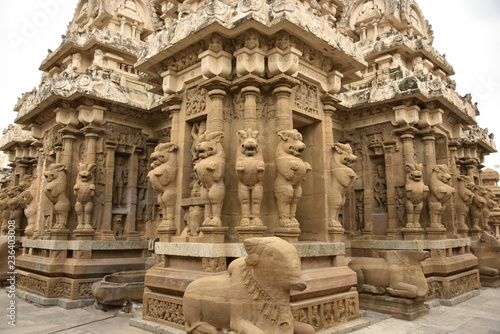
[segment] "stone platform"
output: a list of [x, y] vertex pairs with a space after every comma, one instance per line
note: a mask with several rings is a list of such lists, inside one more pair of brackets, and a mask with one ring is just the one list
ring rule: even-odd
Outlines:
[[[23, 253], [16, 259], [17, 275], [17, 287], [20, 291], [32, 294], [40, 297], [40, 305], [57, 305], [68, 308], [82, 306], [78, 303], [63, 302], [67, 300], [87, 300], [92, 299], [91, 287], [93, 283], [99, 280], [106, 275], [121, 271], [144, 270], [147, 256], [147, 241], [122, 241], [38, 240], [22, 239]], [[26, 294], [20, 294], [21, 298]]]
[[[224, 273], [232, 260], [247, 255], [242, 243], [211, 244], [207, 243], [164, 243], [160, 242], [155, 245], [155, 253], [161, 257], [161, 262], [146, 272], [143, 314], [144, 319], [172, 328], [184, 329], [184, 322], [182, 312], [182, 297], [187, 285], [196, 279]], [[318, 330], [324, 329], [356, 319], [359, 315], [359, 304], [357, 291], [353, 288], [356, 284], [356, 275], [347, 265], [345, 258], [345, 247], [343, 243], [299, 242], [294, 245], [297, 249], [302, 264], [303, 276], [308, 286], [306, 290], [299, 292], [291, 292], [291, 306], [296, 320], [310, 324]]]

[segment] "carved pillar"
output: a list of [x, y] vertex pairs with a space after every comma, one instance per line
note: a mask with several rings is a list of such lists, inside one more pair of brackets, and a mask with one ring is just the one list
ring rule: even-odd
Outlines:
[[423, 134], [422, 140], [424, 148], [424, 178], [425, 184], [429, 184], [432, 166], [436, 165], [436, 156], [435, 141], [435, 137], [433, 133], [429, 132]]
[[334, 95], [326, 94], [321, 99], [323, 106], [323, 110], [325, 114], [325, 122], [324, 126], [325, 132], [325, 146], [327, 151], [330, 152], [330, 148], [334, 145], [333, 129], [333, 123], [332, 119], [333, 115], [336, 110], [335, 104], [339, 101], [332, 96]]
[[217, 88], [209, 90], [208, 95], [211, 101], [211, 109], [208, 114], [207, 119], [207, 132], [222, 131], [224, 130], [223, 102], [225, 95], [226, 97], [226, 93], [223, 89]]
[[[126, 193], [130, 196], [129, 202], [130, 204], [129, 214], [127, 214], [124, 231], [125, 236], [127, 240], [140, 240], [140, 236], [136, 229], [137, 196], [138, 173], [129, 173], [129, 179], [127, 183], [127, 188], [129, 188]], [[130, 171], [139, 171], [139, 161], [141, 150], [136, 149], [131, 157], [129, 161], [128, 167]]]
[[182, 100], [180, 96], [176, 95], [174, 96], [170, 96], [167, 100], [166, 98], [167, 107], [164, 108], [170, 112], [171, 122], [171, 131], [170, 142], [178, 143], [182, 141], [179, 137], [179, 126], [180, 128], [179, 119], [179, 112], [180, 114]]
[[396, 191], [395, 189], [396, 185], [394, 181], [394, 175], [396, 175], [396, 171], [394, 166], [395, 154], [395, 142], [384, 142], [385, 160], [386, 179], [387, 193], [387, 200], [388, 220], [387, 239], [395, 239], [398, 221], [397, 215], [396, 202]]
[[244, 109], [244, 130], [251, 129], [255, 130], [258, 129], [257, 124], [257, 104], [256, 100], [260, 93], [260, 88], [253, 86], [247, 86], [241, 90], [244, 97], [245, 104]]
[[[460, 176], [460, 172], [459, 165], [457, 165], [458, 157], [458, 147], [461, 145], [456, 141], [451, 141], [448, 145], [451, 163], [450, 167], [453, 179], [453, 183], [457, 188], [458, 182], [458, 177]], [[462, 237], [467, 237], [469, 229], [466, 224], [462, 224], [458, 225], [453, 224], [454, 229], [453, 233], [461, 236]], [[453, 197], [453, 203], [459, 203], [459, 196], [460, 196], [458, 188]], [[454, 217], [453, 221], [456, 221], [455, 217], [459, 214], [453, 210]]]
[[104, 190], [104, 202], [103, 207], [102, 226], [101, 224], [102, 231], [101, 240], [115, 240], [113, 232], [111, 228], [112, 216], [113, 185], [114, 173], [116, 143], [106, 143], [105, 179], [110, 182], [106, 182]]
[[277, 108], [276, 115], [276, 128], [277, 132], [284, 130], [288, 130], [293, 129], [292, 110], [290, 104], [290, 97], [292, 93], [292, 90], [289, 85], [285, 84], [280, 84], [274, 89], [272, 93], [276, 99], [276, 104]]

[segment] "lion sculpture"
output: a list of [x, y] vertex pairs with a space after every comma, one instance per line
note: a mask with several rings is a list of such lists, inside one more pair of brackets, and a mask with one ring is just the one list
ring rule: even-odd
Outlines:
[[482, 230], [480, 240], [471, 242], [471, 249], [473, 253], [478, 259], [478, 267], [479, 271], [482, 276], [489, 276], [499, 278], [500, 268], [500, 241], [494, 237], [490, 232]]
[[245, 130], [238, 131], [239, 143], [238, 157], [236, 163], [236, 169], [239, 181], [238, 186], [238, 195], [241, 205], [242, 215], [241, 226], [263, 226], [260, 216], [260, 207], [263, 195], [263, 191], [262, 180], [265, 169], [265, 164], [263, 160], [261, 152], [259, 150], [259, 131]]
[[47, 182], [45, 185], [44, 192], [45, 195], [53, 205], [53, 211], [56, 219], [55, 223], [51, 228], [55, 230], [61, 230], [66, 227], [68, 215], [71, 208], [70, 202], [66, 194], [67, 181], [66, 170], [67, 168], [65, 164], [59, 163], [54, 163], [49, 166], [48, 170], [44, 172], [44, 176]]
[[21, 205], [19, 196], [22, 190], [22, 186], [12, 186], [8, 188], [7, 196], [9, 196], [8, 202], [8, 207], [10, 211], [10, 215], [9, 219], [15, 221], [15, 229], [20, 229], [22, 225], [22, 222], [24, 210]]
[[423, 208], [424, 202], [428, 194], [429, 190], [428, 186], [425, 185], [422, 178], [422, 172], [423, 168], [422, 164], [409, 163], [405, 164], [406, 178], [405, 190], [406, 194], [406, 203], [405, 205], [407, 217], [407, 228], [420, 228], [420, 215]]
[[305, 334], [314, 333], [312, 326], [294, 321], [290, 305], [290, 290], [302, 291], [306, 288], [306, 284], [302, 277], [300, 261], [297, 251], [293, 245], [277, 237], [268, 237], [264, 238], [249, 238], [243, 242], [248, 255], [233, 261], [229, 266], [227, 273], [203, 278], [193, 281], [186, 289], [183, 300], [183, 310], [186, 323], [186, 329], [188, 334], [222, 333], [229, 329], [242, 334]]
[[457, 199], [455, 206], [457, 213], [457, 224], [459, 229], [468, 229], [466, 223], [466, 219], [475, 196], [474, 192], [473, 192], [475, 185], [471, 177], [464, 175], [460, 175], [457, 179], [457, 190], [458, 194]]
[[423, 297], [427, 295], [428, 291], [427, 281], [423, 272], [420, 262], [430, 257], [430, 253], [426, 251], [410, 251], [393, 250], [389, 251], [378, 251], [379, 258], [362, 257], [353, 259], [349, 264], [349, 267], [356, 272], [358, 280], [358, 291], [373, 294], [388, 294], [395, 297], [412, 298]]
[[36, 193], [35, 183], [33, 182], [30, 187], [22, 192], [19, 196], [20, 204], [24, 209], [24, 213], [27, 219], [27, 225], [25, 229], [25, 233], [28, 237], [32, 237], [37, 230], [36, 221], [37, 221], [38, 203], [34, 201], [34, 197]]
[[10, 218], [10, 211], [8, 205], [9, 197], [7, 193], [8, 192], [8, 188], [3, 188], [5, 189], [0, 190], [0, 216], [1, 224], [0, 228], [2, 233], [2, 235], [6, 235], [8, 230], [8, 221]]
[[477, 231], [481, 231], [480, 220], [487, 205], [487, 201], [485, 197], [487, 193], [486, 188], [479, 186], [474, 186], [474, 197], [470, 209], [471, 220], [472, 224], [471, 229]]
[[176, 149], [177, 151], [177, 145], [173, 143], [161, 143], [156, 146], [154, 152], [150, 155], [153, 160], [150, 167], [154, 168], [148, 173], [148, 177], [151, 183], [153, 188], [158, 194], [157, 200], [162, 212], [162, 221], [158, 227], [161, 228], [175, 227], [174, 218], [176, 199], [177, 194], [176, 185], [177, 172], [178, 170]]
[[215, 131], [213, 132], [205, 133], [200, 136], [200, 141], [196, 148], [199, 159], [194, 166], [194, 170], [196, 177], [202, 186], [201, 189], [201, 195], [205, 200], [205, 218], [202, 224], [203, 227], [222, 227], [221, 214], [225, 192], [225, 187], [223, 179], [225, 167], [225, 156], [221, 141], [223, 138], [223, 132]]
[[449, 184], [453, 178], [446, 165], [434, 165], [432, 168], [429, 185], [430, 191], [429, 203], [430, 219], [430, 228], [444, 228], [441, 222], [443, 213], [447, 203], [451, 198], [455, 192], [455, 189]]
[[347, 191], [353, 186], [358, 177], [351, 167], [351, 164], [357, 160], [357, 156], [353, 154], [352, 148], [348, 144], [336, 143], [332, 146], [331, 177], [332, 182], [330, 192], [328, 195], [329, 214], [328, 223], [328, 227], [343, 227], [339, 220], [339, 214], [345, 203]]
[[305, 177], [307, 172], [312, 169], [309, 163], [303, 161], [300, 157], [303, 150], [307, 147], [302, 141], [302, 135], [295, 129], [292, 130], [283, 130], [278, 132], [278, 135], [281, 139], [277, 146], [276, 153], [277, 176], [274, 185], [274, 190], [279, 212], [279, 223], [281, 227], [290, 228], [299, 228], [299, 223], [295, 216], [298, 203], [302, 196], [302, 189], [301, 184]]
[[77, 229], [83, 229], [92, 230], [91, 219], [94, 205], [93, 202], [93, 198], [95, 195], [95, 184], [93, 183], [94, 173], [96, 167], [96, 163], [78, 163], [78, 175], [76, 183], [73, 188], [74, 194], [76, 199], [75, 210], [77, 214], [77, 223], [78, 221]]

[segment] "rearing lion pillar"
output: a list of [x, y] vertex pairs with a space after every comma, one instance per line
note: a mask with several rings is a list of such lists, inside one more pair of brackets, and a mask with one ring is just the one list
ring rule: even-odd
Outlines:
[[302, 196], [302, 189], [301, 184], [305, 177], [306, 173], [312, 169], [309, 163], [303, 161], [300, 157], [303, 150], [307, 147], [302, 141], [302, 135], [295, 129], [291, 130], [282, 130], [277, 133], [281, 140], [277, 145], [276, 154], [277, 177], [274, 186], [274, 190], [277, 201], [279, 213], [279, 221], [280, 227], [291, 228], [299, 228], [299, 223], [295, 217], [296, 213], [297, 205]]

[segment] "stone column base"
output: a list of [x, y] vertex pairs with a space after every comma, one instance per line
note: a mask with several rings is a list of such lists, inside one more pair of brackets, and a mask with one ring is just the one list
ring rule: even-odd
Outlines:
[[279, 237], [291, 243], [298, 243], [298, 239], [300, 235], [301, 231], [300, 228], [279, 228], [275, 229], [275, 236]]
[[327, 228], [328, 234], [328, 240], [331, 242], [342, 242], [344, 238], [343, 237], [345, 231], [343, 227], [329, 227]]
[[176, 227], [158, 227], [157, 231], [160, 238], [160, 242], [171, 242], [171, 238], [176, 235], [177, 231]]
[[265, 232], [268, 228], [265, 226], [239, 226], [234, 229], [237, 231], [239, 238], [239, 242], [242, 242], [246, 239], [254, 237], [263, 237]]
[[446, 228], [433, 228], [429, 227], [426, 229], [428, 241], [429, 240], [440, 240], [447, 239], [446, 232]]
[[66, 240], [68, 239], [69, 231], [68, 229], [55, 230], [53, 229], [51, 230], [50, 231], [50, 235], [52, 240]]
[[406, 228], [402, 228], [401, 231], [403, 233], [404, 239], [405, 241], [412, 240], [424, 240], [424, 229], [415, 227], [416, 228], [410, 227], [411, 228], [404, 227]]
[[364, 293], [360, 293], [359, 297], [360, 303], [360, 308], [382, 313], [390, 314], [396, 318], [407, 320], [414, 320], [429, 313], [429, 309], [424, 305], [424, 298], [411, 299], [394, 297], [386, 295], [375, 295]]
[[95, 231], [93, 230], [85, 229], [81, 229], [79, 230], [74, 230], [74, 232], [73, 233], [76, 240], [93, 240], [93, 235], [94, 237]]
[[487, 287], [498, 288], [500, 287], [500, 277], [499, 275], [495, 276], [490, 276], [480, 275], [480, 278], [481, 286]]
[[225, 235], [229, 228], [227, 227], [200, 227], [200, 230], [203, 235], [203, 242], [206, 243], [224, 243], [225, 239]]

